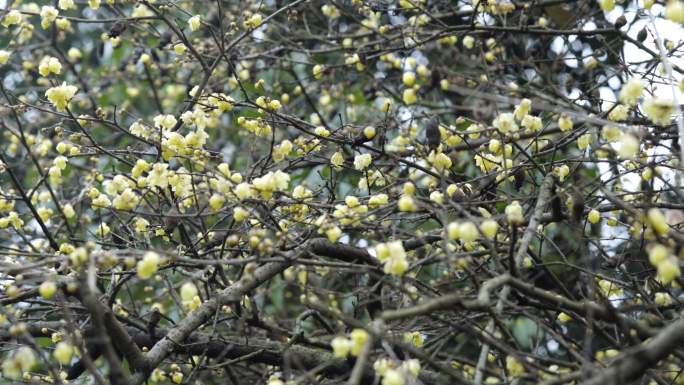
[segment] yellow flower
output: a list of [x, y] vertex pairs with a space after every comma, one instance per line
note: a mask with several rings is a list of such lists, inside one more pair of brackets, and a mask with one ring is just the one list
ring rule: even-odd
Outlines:
[[412, 197], [408, 195], [403, 195], [398, 201], [398, 207], [400, 211], [405, 212], [412, 212], [417, 210], [417, 207]]
[[53, 355], [57, 360], [57, 361], [63, 365], [67, 365], [71, 363], [72, 356], [74, 351], [73, 347], [70, 343], [62, 341], [62, 342], [57, 343], [54, 350]]
[[55, 107], [59, 111], [65, 111], [68, 103], [74, 96], [77, 92], [78, 88], [72, 85], [68, 85], [64, 81], [61, 86], [53, 87], [49, 89], [45, 93], [45, 95], [48, 99]]
[[613, 10], [615, 5], [615, 1], [613, 0], [598, 0], [599, 5], [601, 9], [605, 12], [609, 12]]
[[68, 243], [62, 243], [59, 248], [59, 252], [62, 254], [68, 254], [72, 253], [75, 249], [75, 248], [72, 244]]
[[428, 160], [432, 163], [436, 170], [440, 171], [451, 168], [452, 162], [450, 158], [445, 154], [441, 152], [434, 154], [434, 151], [431, 151], [430, 155], [428, 156]]
[[512, 356], [507, 356], [506, 359], [506, 371], [507, 369], [509, 375], [515, 377], [522, 376], [525, 372], [525, 370], [523, 366], [519, 360]]
[[269, 199], [273, 192], [286, 190], [290, 181], [290, 176], [278, 169], [276, 172], [270, 172], [260, 177], [254, 179], [252, 184], [261, 194], [264, 199]]
[[0, 50], [0, 64], [6, 64], [8, 61], [12, 53], [11, 51], [4, 50]]
[[352, 356], [358, 356], [361, 352], [363, 348], [369, 337], [368, 333], [363, 329], [357, 329], [352, 330], [350, 334], [351, 345], [350, 352]]
[[667, 5], [665, 9], [664, 16], [668, 19], [677, 23], [684, 23], [684, 4], [682, 1], [674, 0], [670, 0]]
[[187, 145], [185, 138], [177, 132], [165, 132], [162, 141], [162, 150], [164, 159], [167, 160], [176, 155], [183, 153]]
[[211, 210], [217, 211], [222, 208], [225, 202], [225, 198], [220, 194], [215, 193], [210, 197], [209, 202], [209, 206], [213, 209]]
[[372, 160], [372, 155], [367, 153], [366, 154], [362, 154], [356, 155], [354, 161], [354, 165], [356, 170], [362, 171], [368, 167], [371, 164]]
[[384, 270], [386, 274], [396, 275], [399, 276], [404, 274], [408, 267], [408, 264], [406, 260], [406, 254], [401, 241], [393, 241], [391, 242], [378, 244], [376, 247], [376, 257], [380, 261], [384, 263]]
[[48, 299], [52, 298], [55, 294], [57, 290], [57, 286], [55, 282], [53, 281], [44, 281], [39, 287], [39, 293], [43, 298]]
[[183, 374], [182, 372], [177, 371], [172, 373], [171, 378], [172, 382], [176, 384], [180, 384], [183, 380], [184, 375]]
[[384, 262], [391, 257], [393, 251], [393, 247], [398, 250], [399, 246], [403, 251], [403, 247], [400, 242], [397, 246], [395, 242], [383, 243], [378, 244], [375, 249], [376, 253], [376, 257], [379, 261]]
[[587, 148], [592, 142], [593, 140], [592, 135], [591, 133], [587, 133], [582, 135], [577, 139], [578, 148], [583, 150]]
[[376, 373], [377, 374], [383, 377], [387, 370], [394, 366], [393, 365], [393, 364], [389, 359], [385, 358], [380, 358], [375, 361], [373, 365], [373, 368]]
[[67, 9], [72, 9], [76, 8], [76, 5], [75, 5], [73, 0], [59, 0], [58, 5], [60, 9], [69, 10]]
[[403, 362], [402, 361], [401, 367], [404, 371], [409, 373], [415, 377], [417, 377], [420, 372], [421, 368], [420, 361], [417, 359], [409, 359]]
[[43, 221], [47, 221], [53, 214], [53, 210], [49, 208], [43, 207], [38, 207], [37, 210], [38, 215]]
[[[515, 123], [514, 114], [510, 113], [501, 113], [496, 117], [492, 123], [492, 125], [496, 128], [502, 133], [506, 133], [515, 131], [519, 130], [517, 124]], [[515, 111], [518, 111], [519, 106]]]
[[337, 226], [333, 226], [325, 231], [326, 236], [330, 242], [336, 242], [342, 235], [342, 230]]
[[376, 135], [376, 128], [373, 126], [367, 126], [363, 129], [363, 133], [364, 135], [367, 139], [371, 139], [375, 137]]
[[331, 156], [330, 161], [333, 166], [336, 170], [341, 170], [344, 163], [344, 157], [342, 153], [343, 152], [337, 151], [339, 152], [336, 152]]
[[448, 239], [452, 240], [461, 238], [460, 237], [460, 224], [457, 222], [452, 222], [447, 225], [446, 232]]
[[186, 46], [182, 43], [178, 43], [173, 46], [173, 48], [174, 52], [179, 55], [180, 55], [184, 54], [186, 50]]
[[149, 224], [149, 223], [146, 219], [137, 217], [134, 222], [134, 228], [136, 232], [137, 233], [141, 234], [146, 232], [148, 228]]
[[471, 36], [469, 35], [464, 37], [462, 42], [464, 47], [468, 49], [472, 49], [474, 45], [475, 39]]
[[239, 200], [242, 200], [253, 197], [253, 192], [252, 187], [249, 183], [243, 182], [244, 183], [240, 183], [234, 188], [234, 192], [236, 196]]
[[498, 224], [495, 220], [489, 219], [487, 219], [482, 222], [480, 226], [480, 230], [485, 236], [489, 238], [493, 238], [496, 234], [498, 230]]
[[130, 188], [126, 188], [122, 193], [118, 195], [113, 199], [112, 203], [115, 208], [119, 210], [130, 210], [134, 208], [138, 203], [139, 199], [136, 193]]
[[147, 181], [150, 186], [156, 186], [160, 188], [164, 189], [168, 186], [169, 182], [168, 175], [168, 164], [162, 163], [155, 163], [152, 168], [148, 175]]
[[322, 65], [318, 64], [313, 67], [312, 72], [313, 76], [317, 79], [319, 79], [322, 77], [325, 70], [325, 67]]
[[525, 128], [531, 131], [538, 131], [542, 129], [543, 125], [541, 118], [535, 116], [529, 115], [525, 115], [522, 120], [521, 123]]
[[17, 10], [12, 10], [6, 14], [2, 21], [2, 25], [5, 27], [9, 27], [10, 25], [19, 24], [21, 23], [23, 18], [21, 13]]
[[414, 332], [409, 332], [405, 333], [403, 338], [405, 342], [409, 343], [415, 346], [420, 347], [424, 344], [425, 339], [422, 333], [418, 331], [412, 331]]
[[431, 192], [429, 197], [431, 201], [441, 204], [444, 202], [444, 194], [439, 191], [435, 191]]
[[623, 104], [619, 104], [609, 113], [608, 118], [609, 120], [614, 121], [622, 121], [627, 119], [629, 114], [629, 106]]
[[659, 209], [655, 208], [650, 208], [647, 214], [647, 218], [649, 223], [652, 227], [655, 232], [660, 235], [666, 235], [669, 231], [669, 226], [664, 215]]
[[384, 268], [384, 272], [391, 275], [400, 276], [404, 274], [408, 268], [408, 263], [405, 259], [395, 258], [391, 258], [385, 263]]
[[479, 233], [476, 226], [471, 222], [464, 222], [459, 225], [459, 237], [462, 241], [467, 242], [473, 242], [479, 238]]
[[569, 321], [573, 318], [566, 313], [562, 312], [558, 314], [557, 319], [559, 322], [564, 323], [568, 322]]
[[101, 2], [101, 0], [88, 0], [89, 7], [93, 9], [99, 9]]
[[565, 165], [561, 165], [563, 166], [553, 168], [553, 172], [557, 175], [558, 175], [560, 182], [563, 182], [565, 178], [569, 174], [570, 170], [569, 171], [569, 166]]
[[595, 210], [597, 209], [592, 209], [588, 214], [587, 218], [589, 223], [594, 224], [598, 223], [600, 221], [601, 217], [599, 211]]
[[643, 109], [648, 118], [654, 123], [662, 126], [669, 124], [675, 111], [675, 107], [674, 103], [671, 99], [657, 98], [647, 98], [643, 104]]
[[403, 73], [402, 77], [402, 81], [406, 87], [412, 87], [415, 83], [416, 77], [414, 72], [408, 71]]
[[262, 24], [262, 18], [261, 14], [255, 13], [249, 19], [244, 22], [245, 27], [248, 28], [255, 28]]
[[[71, 27], [71, 23], [68, 19], [64, 18], [59, 18], [55, 20], [55, 24], [58, 29], [63, 30], [69, 30]], [[113, 42], [114, 38], [113, 40], [112, 38], [112, 44]]]
[[195, 31], [199, 29], [201, 25], [200, 17], [199, 15], [195, 15], [188, 20], [188, 24], [191, 30], [191, 31]]
[[520, 224], [524, 222], [524, 218], [522, 208], [518, 201], [514, 201], [505, 208], [505, 213], [507, 217], [508, 222], [511, 224], [516, 225]]
[[49, 28], [50, 24], [56, 20], [59, 13], [57, 9], [52, 6], [43, 6], [40, 13], [41, 19], [41, 25], [43, 29]]
[[129, 126], [129, 131], [134, 135], [145, 138], [148, 138], [150, 134], [150, 130], [140, 122], [136, 121]]
[[332, 5], [326, 4], [321, 7], [321, 9], [322, 13], [329, 18], [334, 20], [335, 19], [339, 18], [340, 14], [340, 12], [338, 8]]
[[181, 286], [180, 291], [180, 295], [183, 302], [184, 303], [188, 303], [192, 301], [194, 297], [198, 295], [198, 290], [195, 284], [191, 282], [186, 282]]
[[36, 363], [36, 359], [35, 354], [31, 348], [27, 346], [23, 346], [17, 350], [15, 354], [10, 358], [4, 360], [1, 365], [2, 366], [3, 376], [10, 379], [19, 379], [22, 374], [31, 370]]
[[282, 104], [281, 103], [279, 100], [273, 99], [268, 104], [268, 108], [273, 111], [274, 111], [278, 110], [282, 108]]
[[608, 142], [614, 142], [620, 139], [621, 134], [622, 136], [622, 131], [616, 126], [610, 125], [606, 125], [602, 127], [601, 133], [601, 137]]
[[19, 217], [17, 212], [11, 211], [6, 218], [2, 218], [2, 222], [0, 222], [0, 228], [6, 228], [10, 223], [16, 231], [19, 229], [24, 225], [24, 221]]
[[333, 350], [333, 356], [341, 358], [346, 358], [350, 352], [352, 343], [348, 338], [338, 336], [333, 338], [331, 342], [331, 346]]
[[518, 121], [522, 121], [529, 112], [531, 109], [531, 103], [532, 103], [530, 99], [526, 98], [522, 99], [520, 103], [515, 109], [513, 114]]
[[638, 153], [640, 148], [640, 143], [637, 137], [628, 133], [626, 133], [621, 136], [620, 143], [621, 145], [618, 151], [619, 156], [624, 159], [631, 159], [635, 157]]
[[75, 215], [75, 211], [72, 205], [70, 204], [65, 204], [62, 208], [62, 210], [65, 216], [69, 219], [74, 217]]
[[636, 105], [637, 101], [641, 96], [643, 92], [643, 84], [640, 79], [636, 78], [632, 78], [623, 85], [621, 89], [619, 94], [619, 98], [621, 102], [632, 106]]
[[359, 206], [360, 203], [357, 197], [353, 196], [349, 196], [345, 197], [345, 203], [348, 207], [353, 208], [357, 206]]
[[676, 278], [680, 276], [680, 272], [679, 263], [677, 259], [671, 257], [664, 260], [657, 265], [657, 277], [659, 281], [663, 284], [667, 284], [671, 282]]
[[234, 218], [236, 222], [241, 222], [248, 218], [249, 216], [249, 212], [243, 208], [241, 207], [235, 207], [233, 210], [233, 218]]
[[382, 385], [405, 385], [406, 382], [402, 372], [396, 369], [390, 368], [385, 371], [381, 384]]
[[157, 272], [159, 263], [160, 263], [160, 258], [158, 254], [149, 250], [143, 257], [142, 260], [137, 263], [137, 274], [139, 278], [144, 279], [148, 279]]
[[670, 256], [670, 252], [668, 248], [663, 245], [659, 244], [655, 244], [649, 249], [648, 253], [649, 257], [649, 261], [653, 266], [657, 266], [666, 259]]
[[654, 300], [655, 303], [660, 306], [668, 306], [672, 304], [673, 300], [672, 296], [670, 294], [662, 292], [657, 292], [659, 293], [655, 293]]
[[412, 88], [408, 88], [403, 91], [402, 99], [403, 101], [406, 105], [411, 105], [417, 102], [417, 96], [415, 90]]
[[368, 206], [372, 208], [375, 208], [388, 203], [388, 195], [383, 193], [382, 193], [371, 196], [368, 201]]
[[62, 156], [57, 156], [53, 161], [53, 165], [59, 168], [60, 170], [64, 170], [65, 169], [68, 162], [68, 160], [66, 157]]
[[98, 237], [102, 238], [106, 236], [110, 232], [110, 228], [106, 223], [102, 223], [97, 227], [95, 232]]
[[92, 199], [91, 205], [94, 209], [99, 208], [106, 208], [111, 206], [111, 202], [107, 196], [103, 194], [101, 194]]
[[172, 128], [176, 125], [177, 121], [177, 120], [174, 116], [170, 114], [165, 114], [167, 115], [158, 115], [153, 118], [155, 127], [160, 128], [167, 130], [171, 129]]
[[561, 131], [565, 132], [571, 130], [573, 127], [573, 123], [572, 119], [568, 116], [564, 114], [559, 117], [558, 122], [559, 127]]
[[56, 149], [58, 153], [63, 154], [70, 149], [71, 145], [70, 143], [67, 143], [63, 141], [61, 142], [60, 142], [56, 145]]
[[150, 168], [151, 167], [148, 162], [143, 159], [138, 159], [135, 164], [131, 171], [131, 175], [135, 178], [137, 178], [142, 175], [143, 172], [147, 172]]
[[322, 137], [329, 137], [330, 135], [330, 131], [329, 131], [323, 126], [317, 126], [314, 131], [315, 134]]

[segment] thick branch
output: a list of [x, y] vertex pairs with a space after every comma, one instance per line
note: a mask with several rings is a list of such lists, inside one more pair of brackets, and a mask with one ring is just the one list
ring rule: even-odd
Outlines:
[[581, 383], [580, 385], [596, 385], [625, 384], [635, 380], [649, 369], [653, 367], [661, 360], [665, 358], [672, 352], [684, 343], [684, 319], [679, 319], [661, 330], [654, 338], [638, 347], [627, 353], [613, 365], [595, 375], [589, 380]]

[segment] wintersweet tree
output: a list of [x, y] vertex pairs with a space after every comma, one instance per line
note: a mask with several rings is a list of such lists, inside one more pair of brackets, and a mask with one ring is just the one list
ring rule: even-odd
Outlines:
[[5, 0], [0, 16], [0, 383], [69, 384], [382, 384], [684, 384], [684, 329], [681, 263], [684, 257], [683, 120], [679, 101], [684, 85], [684, 2], [677, 0], [399, 0], [267, 1], [67, 0], [34, 2]]

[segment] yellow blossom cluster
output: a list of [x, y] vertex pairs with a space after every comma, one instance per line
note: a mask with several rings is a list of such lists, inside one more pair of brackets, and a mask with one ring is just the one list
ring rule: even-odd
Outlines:
[[278, 169], [277, 171], [268, 173], [260, 177], [258, 177], [252, 180], [252, 185], [261, 195], [265, 199], [269, 199], [275, 191], [276, 192], [287, 190], [290, 180], [290, 176], [286, 173]]
[[2, 368], [2, 373], [5, 378], [17, 380], [21, 378], [23, 374], [31, 370], [36, 365], [37, 361], [36, 355], [31, 347], [27, 346], [22, 346], [14, 352], [12, 356], [3, 360], [2, 364], [0, 364]]
[[270, 124], [266, 120], [262, 119], [250, 119], [240, 116], [237, 121], [239, 125], [255, 135], [261, 137], [265, 137], [270, 136], [272, 132], [272, 128]]
[[679, 260], [674, 256], [672, 254], [669, 248], [661, 244], [652, 244], [648, 252], [649, 262], [657, 269], [657, 279], [663, 284], [668, 284], [677, 278], [681, 275]]
[[408, 269], [407, 253], [406, 252], [401, 241], [392, 241], [390, 242], [377, 244], [375, 249], [376, 257], [383, 265], [384, 272], [391, 275], [400, 276], [404, 274]]
[[421, 368], [419, 360], [415, 359], [410, 359], [397, 363], [396, 361], [385, 358], [381, 358], [374, 361], [373, 368], [376, 374], [382, 378], [381, 385], [404, 385], [410, 383], [416, 379], [420, 372]]
[[61, 86], [53, 87], [49, 89], [45, 92], [45, 95], [48, 99], [55, 107], [59, 111], [65, 111], [68, 103], [74, 96], [77, 92], [78, 88], [72, 85], [67, 85], [65, 81]]
[[369, 334], [364, 329], [356, 329], [352, 330], [348, 337], [338, 336], [332, 339], [331, 344], [334, 356], [342, 358], [346, 358], [348, 355], [357, 356], [360, 354], [369, 338]]
[[362, 204], [356, 196], [348, 195], [350, 196], [345, 197], [344, 204], [337, 204], [333, 213], [333, 217], [338, 220], [341, 224], [345, 225], [358, 226], [363, 219], [371, 220], [374, 218], [366, 216], [369, 208], [368, 205]]

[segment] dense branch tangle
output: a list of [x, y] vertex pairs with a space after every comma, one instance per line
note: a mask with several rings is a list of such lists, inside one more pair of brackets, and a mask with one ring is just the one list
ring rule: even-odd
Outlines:
[[59, 0], [55, 6], [29, 3], [2, 9], [0, 188], [0, 334], [2, 383], [20, 380], [55, 383], [86, 380], [99, 384], [347, 384], [616, 383], [682, 383], [684, 325], [679, 316], [682, 199], [677, 99], [668, 99], [680, 76], [682, 2], [624, 1], [619, 8], [611, 1], [427, 1], [98, 1]]

